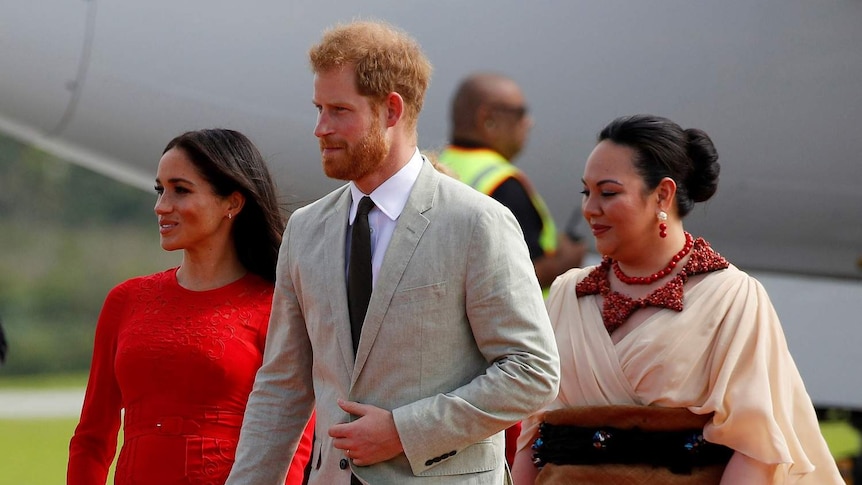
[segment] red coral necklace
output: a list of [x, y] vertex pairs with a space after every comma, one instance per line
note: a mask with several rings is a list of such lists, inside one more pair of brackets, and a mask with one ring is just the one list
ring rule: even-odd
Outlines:
[[690, 233], [685, 232], [685, 243], [682, 249], [677, 253], [673, 257], [667, 266], [649, 276], [643, 277], [634, 277], [626, 275], [621, 269], [617, 261], [613, 261], [612, 268], [616, 277], [623, 283], [631, 285], [649, 285], [663, 278], [672, 272], [680, 260], [689, 253], [693, 246], [694, 240]]
[[690, 249], [691, 255], [683, 269], [663, 286], [651, 292], [647, 297], [636, 299], [610, 289], [610, 275], [612, 261], [608, 256], [582, 280], [576, 284], [576, 294], [578, 298], [588, 295], [600, 294], [603, 298], [602, 313], [603, 322], [609, 334], [612, 333], [628, 319], [630, 315], [639, 309], [649, 306], [665, 308], [679, 312], [683, 310], [684, 285], [690, 276], [716, 271], [729, 267], [729, 263], [719, 253], [715, 252], [703, 238], [697, 238]]

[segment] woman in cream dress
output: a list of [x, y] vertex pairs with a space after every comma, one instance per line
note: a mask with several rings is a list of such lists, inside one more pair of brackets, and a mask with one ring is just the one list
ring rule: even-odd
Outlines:
[[[702, 439], [728, 451], [712, 481], [724, 484], [841, 484], [842, 479], [821, 435], [813, 407], [790, 353], [777, 315], [762, 285], [717, 254], [703, 238], [694, 238], [684, 230], [682, 220], [695, 203], [707, 200], [716, 192], [719, 169], [716, 151], [708, 135], [697, 129], [684, 130], [670, 120], [647, 114], [614, 119], [598, 136], [599, 142], [588, 159], [583, 178], [583, 215], [590, 226], [603, 260], [598, 266], [572, 270], [556, 279], [547, 302], [561, 357], [562, 378], [559, 395], [547, 410], [582, 411], [587, 405], [608, 413], [608, 406], [628, 406], [626, 413], [671, 408], [686, 410], [702, 423]], [[544, 412], [524, 421], [514, 467], [515, 483], [589, 483], [609, 470], [624, 471], [637, 483], [654, 483], [638, 479], [636, 467], [651, 474], [662, 467], [657, 463], [586, 462], [545, 465], [541, 471], [533, 464], [543, 446], [535, 446]], [[614, 447], [612, 436], [606, 444], [598, 433], [592, 436], [594, 448]], [[677, 479], [672, 473], [657, 480]], [[640, 445], [646, 456], [650, 445]]]

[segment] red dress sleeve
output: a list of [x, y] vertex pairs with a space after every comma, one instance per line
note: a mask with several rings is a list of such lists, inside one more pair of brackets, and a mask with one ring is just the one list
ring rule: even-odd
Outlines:
[[122, 284], [113, 289], [108, 295], [101, 311], [95, 331], [94, 348], [89, 378], [79, 423], [70, 442], [69, 459], [67, 473], [67, 485], [82, 485], [105, 484], [109, 468], [116, 452], [119, 428], [121, 421], [121, 395], [114, 372], [118, 324], [123, 317], [126, 305], [126, 293]]
[[517, 451], [517, 441], [521, 431], [522, 426], [522, 422], [518, 422], [505, 430], [505, 456], [510, 469], [514, 462], [515, 455]]

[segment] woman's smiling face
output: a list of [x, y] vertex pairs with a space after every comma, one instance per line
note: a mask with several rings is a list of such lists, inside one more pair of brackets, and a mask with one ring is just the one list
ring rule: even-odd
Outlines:
[[597, 250], [600, 254], [623, 260], [634, 257], [649, 243], [651, 237], [657, 234], [656, 223], [657, 204], [653, 197], [649, 197], [642, 177], [636, 170], [634, 163], [636, 153], [632, 148], [617, 144], [609, 140], [604, 140], [597, 144], [587, 160], [582, 180], [583, 186], [582, 212], [595, 238]]
[[229, 235], [230, 224], [225, 223], [230, 207], [229, 198], [218, 196], [215, 192], [213, 186], [205, 179], [182, 149], [174, 148], [167, 151], [162, 157], [159, 163], [155, 187], [158, 197], [154, 210], [158, 218], [160, 238], [162, 248], [169, 251], [181, 249], [188, 250], [205, 249], [221, 242]]

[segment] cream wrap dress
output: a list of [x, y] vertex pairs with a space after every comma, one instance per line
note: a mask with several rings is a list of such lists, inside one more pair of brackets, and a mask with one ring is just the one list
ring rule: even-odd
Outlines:
[[[713, 419], [703, 430], [708, 441], [725, 445], [758, 461], [778, 465], [773, 483], [814, 484], [844, 484], [820, 431], [813, 406], [789, 351], [778, 317], [764, 289], [758, 281], [732, 266], [689, 280], [685, 287], [683, 312], [664, 309], [655, 312], [617, 344], [613, 343], [602, 322], [600, 295], [576, 296], [576, 285], [595, 268], [574, 269], [559, 277], [552, 286], [548, 301], [548, 309], [555, 332], [561, 360], [561, 383], [558, 397], [547, 409], [589, 405], [632, 404], [687, 408], [695, 414], [715, 413]], [[518, 448], [529, 447], [535, 438], [541, 417], [540, 413], [524, 421]], [[751, 466], [742, 461], [731, 461], [730, 467]], [[746, 476], [745, 469], [737, 469], [737, 476]]]

